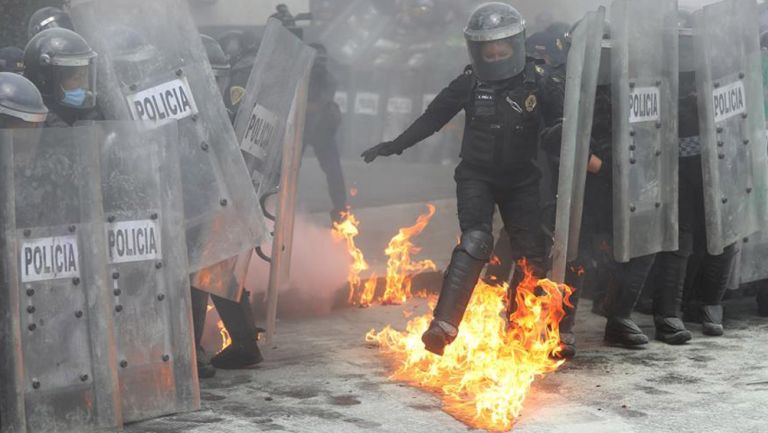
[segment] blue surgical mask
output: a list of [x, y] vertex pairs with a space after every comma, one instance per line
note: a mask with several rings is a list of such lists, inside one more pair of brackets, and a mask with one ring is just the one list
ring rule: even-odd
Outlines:
[[64, 96], [61, 102], [63, 104], [74, 107], [82, 107], [85, 102], [87, 95], [86, 89], [81, 88], [70, 90], [63, 90], [63, 94]]

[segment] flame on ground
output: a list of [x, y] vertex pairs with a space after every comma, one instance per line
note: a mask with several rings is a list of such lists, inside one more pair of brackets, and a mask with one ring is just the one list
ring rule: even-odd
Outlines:
[[419, 216], [413, 226], [400, 229], [398, 234], [392, 238], [385, 252], [388, 257], [386, 285], [385, 291], [381, 299], [382, 304], [402, 304], [412, 297], [411, 289], [413, 276], [426, 270], [436, 271], [436, 265], [430, 259], [416, 262], [411, 261], [411, 256], [420, 252], [420, 248], [416, 247], [411, 241], [412, 238], [422, 233], [434, 215], [436, 210], [434, 205], [427, 203], [428, 213]]
[[348, 285], [349, 289], [348, 300], [349, 304], [358, 304], [362, 306], [366, 306], [370, 304], [374, 297], [376, 285], [376, 276], [374, 275], [362, 286], [360, 274], [370, 268], [366, 261], [362, 252], [355, 244], [355, 238], [359, 233], [359, 220], [348, 210], [342, 213], [343, 222], [333, 224], [333, 237], [338, 241], [345, 240], [348, 251], [352, 259], [352, 263], [348, 275]]
[[[507, 285], [493, 286], [482, 282], [478, 283], [456, 340], [446, 350], [444, 356], [438, 357], [426, 351], [420, 337], [430, 324], [431, 314], [415, 318], [409, 321], [405, 332], [399, 332], [388, 326], [378, 333], [372, 329], [366, 336], [366, 341], [378, 344], [381, 351], [394, 359], [397, 367], [391, 378], [412, 384], [440, 394], [444, 403], [444, 410], [472, 427], [496, 431], [506, 431], [512, 428], [516, 418], [520, 415], [525, 397], [536, 377], [556, 370], [564, 362], [551, 359], [550, 354], [559, 352], [559, 324], [565, 314], [563, 304], [570, 304], [571, 288], [546, 280], [536, 280], [530, 270], [522, 263], [525, 275], [516, 292], [515, 299], [516, 310], [507, 318]], [[434, 306], [434, 299], [429, 303]]]
[[232, 340], [228, 332], [223, 323], [220, 319], [217, 324], [222, 340], [222, 345], [219, 351], [222, 351], [232, 344]]

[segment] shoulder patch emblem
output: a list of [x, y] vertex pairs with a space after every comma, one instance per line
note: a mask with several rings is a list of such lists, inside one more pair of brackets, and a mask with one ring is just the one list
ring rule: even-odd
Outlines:
[[230, 95], [230, 103], [234, 106], [238, 105], [243, 97], [245, 95], [246, 91], [243, 87], [239, 86], [232, 86], [229, 91]]
[[536, 97], [535, 94], [530, 94], [526, 100], [525, 103], [526, 109], [528, 112], [532, 112], [536, 109], [537, 105], [538, 102]]
[[562, 38], [556, 38], [556, 46], [558, 50], [563, 51], [564, 49], [564, 45], [561, 39]]

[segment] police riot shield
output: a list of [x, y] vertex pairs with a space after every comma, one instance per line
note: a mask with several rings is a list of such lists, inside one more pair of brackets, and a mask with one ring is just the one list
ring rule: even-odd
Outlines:
[[[99, 104], [107, 119], [141, 121], [146, 128], [155, 128], [176, 120], [179, 124], [181, 169], [188, 259], [191, 272], [200, 270], [247, 251], [262, 240], [266, 224], [262, 216], [225, 107], [196, 28], [189, 13], [187, 2], [182, 0], [74, 0], [70, 9], [77, 31], [84, 36], [99, 54]], [[238, 299], [226, 293], [218, 293], [216, 288], [226, 286], [220, 279], [230, 280], [230, 271], [200, 279], [200, 289], [225, 297]]]
[[[278, 288], [287, 282], [290, 263], [297, 185], [303, 145], [303, 134], [309, 78], [315, 51], [305, 45], [276, 20], [269, 20], [235, 123], [236, 134], [256, 191], [262, 205], [266, 206], [266, 198], [278, 189], [272, 250], [268, 296], [267, 339], [271, 340], [274, 330]], [[313, 113], [322, 113], [330, 108], [321, 106], [323, 98], [319, 97]]]
[[106, 274], [107, 258], [100, 185], [99, 148], [94, 127], [0, 130], [2, 222], [0, 244], [3, 254], [0, 307], [2, 311], [0, 387], [0, 416], [3, 433], [71, 432], [112, 431], [122, 426], [113, 322], [109, 285]]
[[595, 12], [588, 13], [573, 32], [571, 45], [568, 55], [563, 123], [558, 182], [557, 209], [552, 257], [552, 280], [564, 284], [567, 263], [577, 258], [580, 235], [581, 223], [595, 99], [600, 61], [605, 12], [602, 7]]
[[626, 262], [633, 258], [663, 251], [672, 251], [678, 249], [678, 133], [677, 129], [678, 109], [678, 51], [677, 0], [614, 0], [611, 9], [611, 34], [612, 38], [611, 63], [613, 119], [613, 238], [615, 259], [620, 262]]
[[130, 422], [199, 409], [199, 387], [195, 365], [190, 296], [178, 151], [179, 142], [176, 122], [153, 129], [139, 129], [134, 122], [96, 122], [97, 139], [102, 145], [101, 161], [106, 240], [106, 258], [113, 305], [119, 376], [124, 420]]
[[768, 180], [764, 110], [763, 105], [762, 71], [758, 24], [755, 18], [758, 14], [756, 2], [749, 0], [727, 0], [708, 6], [694, 16], [694, 41], [698, 62], [696, 70], [702, 152], [702, 165], [707, 243], [707, 251], [714, 255], [722, 253], [724, 248], [768, 225]]
[[318, 38], [327, 48], [332, 57], [343, 63], [352, 65], [364, 61], [363, 57], [368, 51], [380, 38], [385, 33], [392, 30], [392, 24], [395, 18], [394, 14], [387, 10], [387, 5], [373, 0], [354, 0], [347, 5], [343, 7], [332, 21], [327, 25]]

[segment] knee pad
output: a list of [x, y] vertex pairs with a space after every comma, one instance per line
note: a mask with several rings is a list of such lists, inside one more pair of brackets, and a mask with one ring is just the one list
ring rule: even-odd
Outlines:
[[459, 244], [456, 249], [458, 251], [463, 251], [476, 260], [489, 261], [494, 247], [494, 238], [491, 233], [479, 230], [469, 230], [463, 233]]

